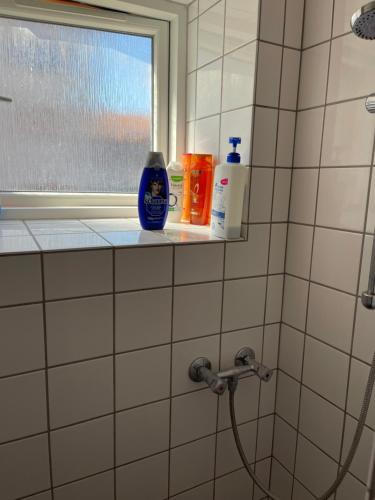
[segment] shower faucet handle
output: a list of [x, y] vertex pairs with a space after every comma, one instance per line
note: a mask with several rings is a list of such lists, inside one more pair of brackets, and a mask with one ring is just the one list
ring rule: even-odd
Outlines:
[[267, 382], [271, 379], [273, 374], [273, 370], [256, 361], [256, 358], [254, 350], [248, 347], [244, 347], [236, 354], [235, 359], [235, 366], [246, 366], [250, 367], [255, 374], [263, 381]]
[[211, 371], [212, 366], [210, 361], [206, 358], [202, 357], [194, 360], [189, 369], [189, 376], [192, 381], [197, 382], [205, 382], [214, 393], [221, 395], [225, 392], [227, 385], [227, 381], [217, 375]]

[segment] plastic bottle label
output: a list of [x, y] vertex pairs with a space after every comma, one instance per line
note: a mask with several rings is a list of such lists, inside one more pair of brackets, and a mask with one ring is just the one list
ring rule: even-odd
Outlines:
[[165, 210], [165, 206], [168, 202], [165, 195], [165, 188], [163, 180], [159, 177], [151, 179], [147, 190], [144, 195], [144, 202], [146, 211], [148, 216], [152, 218], [160, 218], [163, 214]]

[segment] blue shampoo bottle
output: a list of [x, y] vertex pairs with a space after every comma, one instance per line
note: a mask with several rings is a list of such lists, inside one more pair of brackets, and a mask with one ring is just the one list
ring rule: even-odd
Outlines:
[[163, 154], [158, 152], [150, 152], [148, 156], [147, 162], [142, 174], [140, 184], [138, 202], [138, 210], [140, 222], [143, 229], [148, 230], [160, 230], [164, 228], [168, 214], [169, 194], [169, 189], [168, 178], [165, 164]]

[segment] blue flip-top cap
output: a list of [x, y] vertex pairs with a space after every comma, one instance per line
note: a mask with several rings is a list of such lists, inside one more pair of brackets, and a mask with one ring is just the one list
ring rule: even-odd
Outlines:
[[227, 162], [230, 163], [239, 163], [241, 162], [241, 158], [240, 154], [236, 151], [238, 144], [241, 144], [241, 138], [239, 137], [230, 137], [229, 139], [229, 143], [233, 145], [233, 151], [227, 155]]

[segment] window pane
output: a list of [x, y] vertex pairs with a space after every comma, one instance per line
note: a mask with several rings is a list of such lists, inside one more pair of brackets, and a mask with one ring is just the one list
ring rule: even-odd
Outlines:
[[140, 172], [144, 165], [146, 154], [152, 147], [152, 41], [150, 37], [0, 18], [0, 96], [12, 97], [13, 103], [0, 102], [0, 191], [105, 192], [137, 193]]

